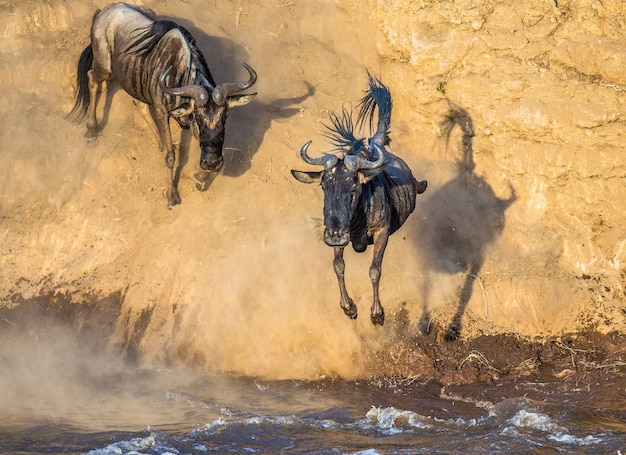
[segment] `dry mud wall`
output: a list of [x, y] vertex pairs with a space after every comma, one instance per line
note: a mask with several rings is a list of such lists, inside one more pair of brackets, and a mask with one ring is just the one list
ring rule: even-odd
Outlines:
[[[256, 101], [230, 113], [223, 171], [204, 193], [194, 189], [192, 177], [198, 158], [198, 143], [174, 128], [180, 151], [180, 190], [183, 203], [172, 211], [165, 209], [165, 167], [151, 131], [133, 101], [111, 83], [107, 105], [99, 110], [104, 126], [96, 144], [85, 144], [84, 125], [74, 125], [63, 118], [72, 106], [76, 60], [87, 43], [92, 13], [106, 1], [29, 0], [0, 3], [0, 122], [0, 218], [2, 309], [16, 311], [37, 296], [57, 296], [46, 305], [67, 302], [53, 320], [68, 319], [73, 331], [103, 334], [113, 347], [142, 360], [196, 363], [212, 369], [275, 377], [314, 377], [319, 374], [362, 375], [368, 352], [378, 349], [401, 331], [414, 334], [455, 322], [453, 331], [463, 339], [485, 334], [514, 333], [523, 336], [546, 336], [587, 329], [624, 332], [626, 319], [625, 157], [623, 152], [626, 12], [623, 2], [562, 1], [484, 2], [369, 1], [269, 2], [218, 0], [209, 5], [199, 0], [141, 2], [191, 29], [219, 82], [246, 77], [238, 62], [243, 59], [259, 72]], [[320, 133], [329, 113], [357, 103], [366, 85], [366, 67], [385, 81], [394, 97], [391, 147], [430, 185], [409, 221], [390, 241], [383, 266], [381, 293], [389, 323], [374, 329], [368, 319], [371, 291], [367, 272], [371, 254], [346, 253], [348, 287], [361, 313], [356, 322], [341, 313], [330, 249], [317, 241], [308, 219], [321, 216], [322, 190], [293, 181], [288, 170], [306, 168], [296, 153], [304, 142], [312, 138], [311, 154], [331, 149]]]

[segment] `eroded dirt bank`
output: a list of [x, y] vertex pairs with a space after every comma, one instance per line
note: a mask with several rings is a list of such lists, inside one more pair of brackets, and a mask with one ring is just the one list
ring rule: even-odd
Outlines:
[[[246, 77], [238, 61], [250, 63], [259, 74], [255, 101], [230, 113], [223, 171], [204, 193], [195, 190], [192, 178], [198, 159], [198, 142], [180, 135], [180, 206], [168, 212], [165, 199], [165, 167], [153, 135], [132, 100], [112, 85], [109, 105], [99, 113], [105, 124], [96, 144], [85, 144], [84, 125], [74, 125], [63, 118], [72, 106], [76, 60], [88, 41], [90, 18], [106, 1], [30, 0], [0, 4], [0, 30], [4, 45], [0, 55], [0, 220], [2, 303], [7, 331], [19, 310], [41, 296], [56, 296], [68, 315], [95, 314], [107, 300], [101, 323], [110, 346], [142, 362], [187, 362], [213, 369], [274, 378], [364, 375], [418, 377], [460, 382], [545, 369], [567, 378], [587, 364], [590, 370], [623, 369], [623, 335], [626, 331], [626, 258], [624, 180], [625, 11], [622, 3], [525, 1], [514, 7], [498, 2], [351, 2], [266, 2], [218, 0], [209, 7], [199, 0], [143, 2], [165, 17], [179, 21], [194, 34], [218, 82]], [[296, 183], [288, 170], [306, 168], [296, 153], [305, 141], [313, 139], [312, 154], [331, 149], [320, 133], [329, 111], [357, 103], [366, 84], [366, 67], [385, 81], [393, 93], [392, 151], [402, 156], [429, 187], [408, 223], [391, 240], [384, 262], [381, 291], [389, 322], [382, 328], [373, 328], [367, 317], [372, 292], [367, 275], [371, 254], [346, 253], [347, 284], [362, 314], [357, 321], [349, 321], [340, 311], [330, 249], [316, 240], [308, 218], [321, 216], [321, 190]], [[457, 342], [444, 342], [452, 323], [460, 336]], [[48, 311], [37, 315], [37, 327], [44, 329]], [[81, 329], [73, 315], [69, 327]]]

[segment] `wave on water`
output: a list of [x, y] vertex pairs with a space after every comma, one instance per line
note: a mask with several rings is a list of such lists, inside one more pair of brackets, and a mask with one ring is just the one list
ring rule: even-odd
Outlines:
[[[110, 455], [139, 454], [145, 452], [139, 452], [147, 449], [152, 450], [158, 447], [155, 435], [151, 435], [144, 438], [135, 438], [128, 441], [123, 441], [112, 444], [102, 448], [89, 451], [87, 455]], [[179, 452], [173, 447], [168, 448], [162, 447], [168, 451], [174, 449], [177, 454]], [[159, 452], [164, 454], [168, 452]]]
[[284, 416], [244, 415], [224, 408], [220, 417], [199, 427], [191, 432], [180, 435], [171, 435], [152, 431], [149, 435], [115, 443], [102, 448], [91, 450], [87, 455], [108, 455], [232, 453], [273, 453], [286, 451], [290, 453], [374, 455], [380, 454], [431, 453], [495, 453], [505, 450], [519, 451], [518, 453], [546, 453], [547, 449], [565, 453], [586, 453], [585, 447], [608, 448], [615, 448], [608, 453], [619, 453], [621, 445], [616, 438], [604, 433], [586, 434], [574, 425], [559, 421], [559, 415], [549, 415], [550, 408], [542, 409], [542, 403], [524, 398], [511, 398], [495, 404], [485, 416], [480, 418], [457, 416], [445, 419], [419, 412], [387, 406], [372, 406], [362, 418], [344, 420], [324, 418], [321, 414], [317, 416]]
[[561, 444], [576, 446], [583, 446], [595, 444], [599, 444], [602, 440], [598, 437], [591, 435], [580, 437], [570, 434], [569, 430], [556, 423], [547, 415], [537, 412], [529, 411], [525, 409], [521, 409], [511, 418], [506, 422], [511, 425], [505, 427], [501, 433], [503, 436], [518, 437], [525, 433], [537, 433], [546, 435], [548, 439]]

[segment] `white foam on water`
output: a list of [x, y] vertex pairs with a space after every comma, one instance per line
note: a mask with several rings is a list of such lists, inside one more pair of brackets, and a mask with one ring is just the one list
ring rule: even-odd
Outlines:
[[377, 428], [389, 434], [401, 433], [407, 429], [429, 429], [433, 428], [432, 419], [420, 415], [412, 411], [404, 410], [399, 410], [392, 407], [381, 408], [373, 406], [366, 414], [366, 418]]
[[560, 433], [566, 430], [564, 428], [554, 423], [547, 415], [528, 411], [524, 409], [521, 409], [508, 421], [516, 427], [540, 431], [550, 433]]
[[243, 423], [251, 425], [265, 424], [284, 425], [296, 425], [300, 420], [293, 416], [283, 416], [271, 418], [264, 416], [254, 416], [244, 420]]
[[[521, 409], [511, 418], [506, 422], [514, 426], [515, 429], [522, 429], [541, 432], [547, 434], [547, 438], [555, 442], [570, 445], [588, 445], [597, 444], [602, 441], [598, 438], [590, 435], [583, 437], [573, 436], [569, 434], [567, 429], [557, 424], [548, 416], [544, 414]], [[506, 427], [501, 434], [505, 435], [520, 435], [517, 431], [510, 427]]]
[[370, 410], [366, 413], [366, 421], [362, 421], [362, 425], [372, 427], [388, 435], [396, 434], [409, 431], [422, 430], [461, 428], [466, 428], [478, 426], [483, 419], [469, 418], [444, 419], [433, 417], [425, 416], [412, 411], [397, 409], [393, 407], [380, 407], [372, 406]]
[[150, 449], [156, 447], [156, 441], [155, 436], [151, 435], [144, 438], [136, 438], [129, 441], [123, 441], [112, 444], [102, 448], [89, 451], [87, 455], [139, 455], [141, 450]]
[[287, 416], [269, 417], [260, 415], [249, 417], [238, 417], [228, 410], [221, 410], [224, 415], [211, 422], [204, 424], [193, 432], [215, 432], [220, 431], [232, 425], [242, 425], [249, 426], [264, 424], [278, 426], [293, 426], [297, 425], [310, 426], [316, 426], [325, 429], [340, 429], [342, 425], [330, 419], [319, 420], [309, 419], [304, 419], [293, 416]]
[[582, 446], [599, 444], [602, 442], [601, 439], [591, 435], [589, 435], [583, 438], [578, 437], [567, 434], [561, 434], [559, 435], [549, 435], [548, 438], [553, 441], [569, 445], [577, 445]]
[[[136, 438], [126, 441], [122, 441], [111, 444], [103, 448], [95, 449], [90, 451], [85, 455], [144, 455], [147, 453], [155, 453], [161, 455], [179, 455], [182, 453], [175, 448], [157, 441], [154, 434], [144, 438]], [[198, 451], [207, 452], [208, 448], [202, 444], [194, 443], [193, 448]]]

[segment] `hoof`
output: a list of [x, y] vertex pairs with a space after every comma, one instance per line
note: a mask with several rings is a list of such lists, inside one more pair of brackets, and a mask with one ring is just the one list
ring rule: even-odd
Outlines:
[[460, 325], [452, 323], [448, 328], [446, 332], [445, 339], [445, 341], [456, 341], [460, 336], [460, 332], [461, 330]]
[[352, 302], [350, 302], [348, 307], [346, 308], [342, 306], [344, 312], [350, 319], [355, 320], [357, 319], [358, 314], [358, 310], [356, 305]]
[[209, 186], [211, 182], [211, 173], [208, 171], [200, 170], [199, 172], [195, 173], [193, 177], [195, 186], [198, 191], [202, 191], [206, 190]]
[[194, 182], [195, 186], [198, 191], [204, 191], [205, 189], [205, 182], [198, 181], [194, 176]]
[[99, 134], [98, 133], [97, 129], [91, 128], [87, 128], [87, 130], [84, 135], [85, 138], [88, 143], [90, 143], [96, 140]]
[[181, 200], [177, 193], [176, 195], [175, 195], [168, 197], [168, 209], [171, 210], [172, 210], [175, 205], [179, 205], [181, 202]]
[[419, 324], [419, 329], [422, 335], [429, 335], [431, 330], [432, 320], [432, 319], [429, 313], [424, 313], [421, 318]]
[[376, 314], [372, 313], [371, 316], [371, 321], [373, 325], [378, 325], [383, 326], [384, 324], [384, 318], [385, 320], [384, 312], [379, 313], [381, 314]]

